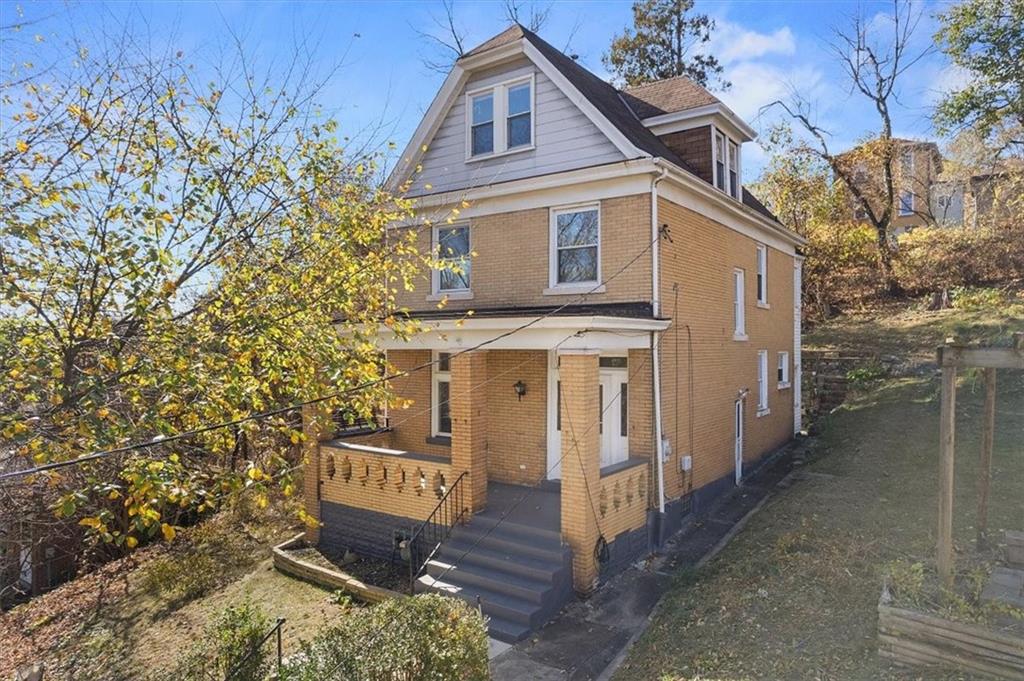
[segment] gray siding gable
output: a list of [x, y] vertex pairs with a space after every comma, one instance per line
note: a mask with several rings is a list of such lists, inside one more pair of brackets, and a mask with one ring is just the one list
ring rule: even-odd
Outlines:
[[[523, 58], [470, 76], [457, 95], [420, 161], [422, 170], [412, 181], [409, 196], [459, 191], [496, 183], [576, 169], [624, 160], [623, 154], [551, 80], [527, 58]], [[534, 148], [490, 158], [466, 162], [466, 92], [516, 78], [528, 76], [532, 73], [535, 79]]]

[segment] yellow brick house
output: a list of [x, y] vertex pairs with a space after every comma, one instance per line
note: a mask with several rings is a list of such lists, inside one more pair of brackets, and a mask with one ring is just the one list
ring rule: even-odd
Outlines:
[[[387, 558], [398, 549], [412, 562], [416, 588], [443, 591], [481, 603], [496, 637], [515, 641], [546, 622], [574, 593], [588, 593], [607, 577], [650, 552], [800, 430], [800, 237], [786, 229], [743, 187], [742, 148], [756, 133], [717, 98], [683, 77], [618, 91], [518, 24], [459, 58], [415, 132], [392, 178], [393, 187], [409, 183], [419, 220], [393, 229], [416, 229], [422, 250], [436, 249], [463, 264], [462, 272], [425, 272], [415, 289], [400, 293], [400, 304], [427, 329], [409, 340], [379, 335], [390, 368], [405, 373], [392, 387], [411, 406], [391, 410], [372, 431], [308, 434], [311, 470], [305, 480], [306, 508], [322, 523], [309, 539]], [[427, 222], [460, 206], [456, 222]]]

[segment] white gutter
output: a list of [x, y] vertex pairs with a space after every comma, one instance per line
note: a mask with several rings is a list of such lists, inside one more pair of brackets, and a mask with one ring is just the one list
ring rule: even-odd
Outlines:
[[[655, 332], [651, 333], [651, 346], [653, 370], [654, 412], [657, 463], [658, 499], [659, 513], [665, 513], [664, 455], [661, 401], [660, 343], [655, 341]], [[652, 254], [652, 315], [657, 318], [660, 314], [660, 241], [658, 213], [658, 183], [666, 177], [669, 169], [661, 167], [660, 174], [652, 179], [651, 188], [651, 226]]]

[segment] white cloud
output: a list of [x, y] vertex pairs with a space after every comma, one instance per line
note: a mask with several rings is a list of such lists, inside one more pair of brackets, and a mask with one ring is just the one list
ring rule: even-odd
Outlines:
[[751, 121], [757, 117], [761, 108], [778, 99], [786, 100], [793, 89], [812, 100], [819, 97], [825, 86], [823, 73], [813, 65], [795, 65], [785, 68], [759, 62], [743, 62], [726, 69], [724, 76], [733, 84], [729, 91], [715, 94], [740, 116], [746, 120]]
[[761, 33], [745, 28], [738, 24], [718, 19], [711, 39], [707, 45], [707, 53], [714, 55], [726, 66], [739, 62], [771, 55], [793, 55], [796, 51], [794, 34], [788, 26], [784, 26], [771, 33]]

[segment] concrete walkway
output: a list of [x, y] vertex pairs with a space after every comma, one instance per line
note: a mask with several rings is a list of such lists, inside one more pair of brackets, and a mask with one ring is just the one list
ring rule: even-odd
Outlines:
[[806, 441], [799, 441], [791, 446], [780, 456], [763, 466], [739, 487], [722, 497], [702, 516], [694, 519], [653, 558], [642, 567], [633, 566], [606, 582], [589, 599], [573, 601], [550, 623], [530, 638], [504, 650], [492, 648], [491, 667], [494, 681], [608, 679], [624, 660], [629, 648], [650, 623], [652, 613], [671, 583], [673, 574], [682, 569], [696, 569], [720, 551], [779, 486], [789, 486], [791, 461], [802, 454]]

